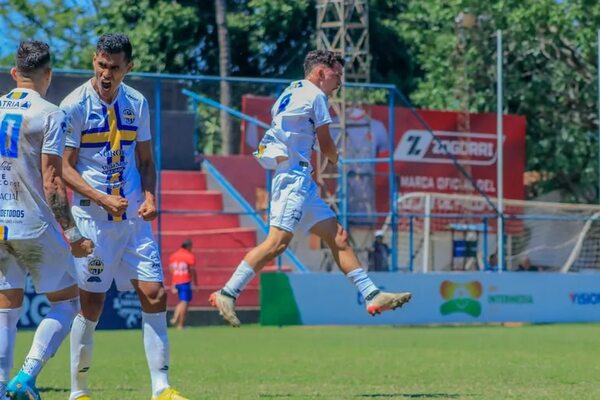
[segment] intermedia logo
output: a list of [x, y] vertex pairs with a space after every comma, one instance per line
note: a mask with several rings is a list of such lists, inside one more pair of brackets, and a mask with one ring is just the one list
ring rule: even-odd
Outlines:
[[493, 165], [496, 161], [496, 135], [484, 133], [473, 133], [442, 131], [433, 131], [440, 140], [435, 140], [427, 130], [408, 130], [402, 137], [394, 153], [395, 160], [428, 163], [448, 164], [453, 162], [447, 155], [454, 155], [463, 165], [477, 165], [484, 166]]

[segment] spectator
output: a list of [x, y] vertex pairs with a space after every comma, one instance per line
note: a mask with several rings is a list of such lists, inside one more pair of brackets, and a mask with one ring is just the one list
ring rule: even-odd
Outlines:
[[496, 253], [489, 255], [488, 263], [485, 267], [485, 271], [493, 272], [497, 272], [498, 270], [498, 262], [497, 255]]
[[195, 255], [191, 252], [192, 244], [191, 240], [185, 240], [181, 245], [181, 247], [170, 256], [168, 261], [172, 276], [173, 291], [178, 293], [179, 302], [175, 308], [173, 318], [169, 321], [179, 329], [183, 329], [187, 315], [189, 304], [192, 298], [192, 291], [196, 284], [196, 274], [193, 268], [195, 264]]
[[530, 259], [528, 257], [524, 257], [520, 262], [516, 270], [516, 271], [523, 272], [536, 272], [540, 270], [537, 266], [533, 266], [531, 263]]
[[384, 236], [384, 232], [381, 230], [377, 230], [375, 233], [375, 239], [372, 246], [369, 250], [369, 270], [379, 272], [385, 271], [389, 271], [389, 265], [388, 258], [390, 254], [390, 249], [387, 244], [383, 242]]

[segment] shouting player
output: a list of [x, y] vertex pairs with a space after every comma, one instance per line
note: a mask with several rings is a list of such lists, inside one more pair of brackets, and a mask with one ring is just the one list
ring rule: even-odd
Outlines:
[[67, 139], [63, 164], [65, 180], [74, 193], [72, 208], [76, 223], [81, 232], [95, 241], [96, 247], [93, 253], [76, 264], [82, 311], [74, 320], [71, 332], [71, 400], [92, 398], [88, 387], [88, 377], [93, 351], [93, 335], [103, 307], [106, 293], [114, 279], [119, 290], [136, 289], [141, 302], [144, 346], [151, 377], [152, 400], [186, 400], [170, 386], [168, 378], [169, 354], [166, 314], [166, 292], [163, 285], [163, 276], [158, 247], [154, 239], [150, 223], [157, 215], [155, 196], [156, 173], [152, 150], [148, 103], [142, 94], [121, 82], [133, 66], [131, 42], [125, 34], [112, 33], [100, 36], [93, 59], [94, 76], [67, 96], [60, 105], [68, 117]]

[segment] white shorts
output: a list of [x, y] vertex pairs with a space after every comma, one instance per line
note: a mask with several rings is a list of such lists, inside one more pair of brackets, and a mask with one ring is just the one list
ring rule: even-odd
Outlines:
[[79, 287], [89, 292], [100, 293], [107, 292], [114, 280], [119, 291], [132, 290], [131, 279], [150, 282], [163, 282], [163, 274], [158, 247], [154, 239], [150, 223], [137, 218], [118, 222], [106, 221], [97, 221], [87, 218], [75, 218], [76, 224], [83, 236], [92, 239], [95, 245], [93, 253], [85, 258], [76, 259], [77, 278]]
[[311, 168], [308, 164], [301, 166], [297, 161], [295, 166], [290, 167], [290, 160], [278, 164], [272, 183], [272, 193], [270, 221], [270, 225], [291, 232], [306, 233], [317, 223], [324, 220], [337, 217], [332, 210], [318, 194], [318, 188], [311, 176]]
[[25, 289], [26, 275], [30, 274], [37, 293], [47, 293], [61, 290], [76, 285], [74, 259], [70, 251], [70, 247], [67, 243], [61, 231], [51, 223], [37, 239], [0, 241], [0, 290], [17, 289]]

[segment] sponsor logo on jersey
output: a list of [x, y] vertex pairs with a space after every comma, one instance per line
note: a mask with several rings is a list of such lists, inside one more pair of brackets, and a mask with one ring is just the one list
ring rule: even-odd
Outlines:
[[101, 258], [97, 257], [93, 257], [88, 260], [88, 272], [92, 275], [87, 280], [87, 282], [95, 282], [99, 283], [103, 280], [98, 276], [104, 271], [104, 264]]
[[125, 109], [124, 109], [122, 113], [122, 117], [125, 123], [129, 125], [133, 124], [135, 121], [135, 115], [133, 111], [131, 109], [127, 108]]

